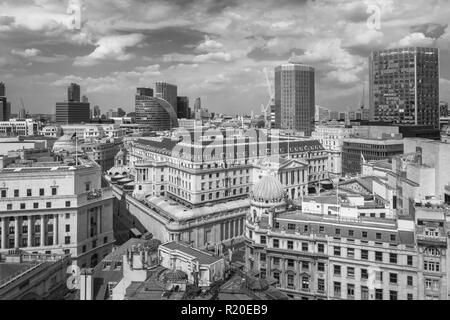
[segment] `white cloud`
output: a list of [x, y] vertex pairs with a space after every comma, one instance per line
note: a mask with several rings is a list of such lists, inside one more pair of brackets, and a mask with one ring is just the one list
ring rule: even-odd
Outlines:
[[22, 51], [17, 50], [13, 49], [11, 52], [12, 54], [25, 58], [30, 58], [38, 56], [41, 52], [40, 50], [33, 48], [29, 49], [26, 49]]
[[401, 47], [422, 46], [429, 46], [433, 44], [434, 40], [430, 38], [428, 38], [422, 33], [413, 33], [406, 36], [396, 43], [395, 43], [390, 47], [395, 47], [399, 46]]
[[77, 57], [73, 64], [76, 66], [91, 66], [95, 65], [104, 60], [110, 60], [125, 61], [134, 58], [134, 55], [126, 52], [126, 49], [130, 47], [137, 46], [145, 37], [141, 34], [130, 34], [128, 35], [116, 35], [103, 37], [99, 39], [97, 43], [97, 47], [92, 53], [87, 56], [81, 57]]

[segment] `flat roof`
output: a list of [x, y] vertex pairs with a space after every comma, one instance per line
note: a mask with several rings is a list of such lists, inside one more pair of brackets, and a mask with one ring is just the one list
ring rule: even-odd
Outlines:
[[203, 251], [193, 248], [187, 245], [180, 242], [177, 242], [173, 241], [175, 242], [170, 242], [162, 245], [160, 246], [167, 248], [171, 250], [175, 250], [180, 251], [196, 258], [200, 264], [204, 264], [209, 265], [221, 260], [223, 258], [219, 258], [212, 255]]

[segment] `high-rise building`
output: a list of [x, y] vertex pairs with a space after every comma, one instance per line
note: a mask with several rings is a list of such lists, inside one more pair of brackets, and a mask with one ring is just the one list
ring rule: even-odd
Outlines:
[[171, 105], [175, 112], [176, 115], [177, 113], [177, 86], [164, 82], [156, 82], [155, 89], [155, 97], [166, 100]]
[[376, 121], [392, 122], [401, 124], [428, 125], [439, 126], [439, 51], [435, 48], [414, 47], [376, 51], [372, 53], [369, 60], [370, 76], [370, 109], [372, 119]]
[[95, 107], [94, 105], [93, 117], [96, 118], [100, 118], [101, 114], [101, 111], [99, 106], [97, 104]]
[[90, 104], [88, 103], [79, 102], [71, 101], [66, 102], [56, 102], [56, 122], [62, 124], [69, 124], [90, 123]]
[[197, 113], [201, 108], [201, 98], [199, 97], [197, 98], [196, 99], [194, 105], [194, 113]]
[[309, 137], [314, 129], [315, 113], [315, 71], [313, 67], [297, 63], [292, 62], [280, 66], [275, 69], [275, 102], [278, 115], [277, 120], [279, 121], [281, 129], [293, 130], [302, 132]]
[[87, 97], [83, 96], [83, 102], [80, 102], [80, 86], [72, 82], [68, 89], [68, 101], [62, 102], [57, 102], [55, 112], [56, 122], [62, 124], [69, 124], [90, 123], [91, 116], [90, 109], [90, 105], [87, 101]]
[[79, 85], [75, 83], [71, 83], [69, 87], [68, 88], [68, 101], [71, 102], [80, 102], [80, 87]]
[[189, 109], [189, 98], [184, 96], [182, 97], [177, 97], [177, 117], [180, 119], [188, 119], [190, 118]]
[[11, 112], [11, 106], [6, 97], [6, 87], [4, 83], [0, 81], [0, 121], [8, 121], [10, 120]]
[[136, 123], [148, 125], [150, 130], [155, 131], [166, 131], [178, 126], [177, 115], [174, 109], [167, 100], [152, 96], [142, 95], [144, 93], [150, 94], [150, 91], [147, 91], [138, 89], [135, 98]]

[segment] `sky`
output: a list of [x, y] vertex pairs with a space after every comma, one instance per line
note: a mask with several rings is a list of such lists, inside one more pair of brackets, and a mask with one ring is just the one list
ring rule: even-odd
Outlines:
[[175, 0], [171, 1], [139, 0], [2, 0], [0, 4], [0, 80], [6, 83], [8, 97], [12, 104], [12, 111], [17, 112], [21, 98], [29, 113], [53, 113], [56, 102], [66, 99], [66, 87], [72, 82], [79, 83], [92, 106], [99, 105], [102, 111], [120, 107], [129, 112], [133, 112], [135, 87], [154, 87], [155, 81], [166, 81], [177, 85], [179, 96], [189, 96], [192, 106], [196, 97], [201, 97], [203, 106], [213, 112], [232, 114], [261, 114], [261, 104], [267, 105], [270, 95], [265, 75], [273, 86], [274, 68], [290, 59], [313, 66], [316, 70], [316, 104], [330, 109], [346, 111], [355, 109], [360, 103], [364, 86], [368, 90], [368, 57], [371, 51], [393, 47], [428, 46], [440, 48], [441, 83], [441, 100], [450, 101], [450, 0], [271, 0], [226, 0]]

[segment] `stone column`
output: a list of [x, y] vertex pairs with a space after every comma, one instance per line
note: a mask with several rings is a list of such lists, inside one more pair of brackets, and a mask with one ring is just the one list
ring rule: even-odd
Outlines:
[[59, 243], [59, 225], [58, 214], [55, 214], [54, 217], [54, 244], [56, 247]]
[[20, 238], [19, 221], [20, 217], [15, 217], [15, 221], [14, 219], [15, 225], [15, 229], [14, 227], [15, 235], [14, 237], [15, 241], [15, 248], [20, 248]]
[[7, 231], [7, 226], [6, 222], [7, 218], [6, 217], [2, 217], [1, 222], [1, 228], [2, 232], [1, 237], [1, 249], [6, 249], [7, 243], [6, 245], [7, 239], [7, 237], [6, 237], [8, 230]]
[[27, 243], [28, 247], [33, 247], [32, 241], [33, 227], [34, 227], [33, 222], [33, 216], [28, 216], [28, 224]]
[[45, 215], [41, 215], [41, 219], [40, 232], [40, 247], [45, 246]]

